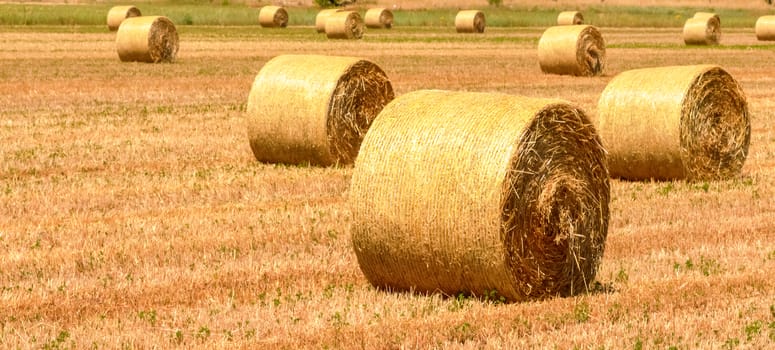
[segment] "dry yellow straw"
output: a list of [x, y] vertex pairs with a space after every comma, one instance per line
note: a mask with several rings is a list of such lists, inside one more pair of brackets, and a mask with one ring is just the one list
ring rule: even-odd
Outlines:
[[578, 11], [564, 11], [559, 14], [557, 18], [557, 25], [578, 25], [583, 24], [584, 20], [583, 15]]
[[367, 11], [365, 15], [364, 21], [367, 28], [373, 28], [378, 29], [383, 28], [388, 29], [392, 27], [393, 23], [393, 16], [392, 12], [386, 9], [382, 8], [372, 8]]
[[381, 110], [394, 96], [392, 86], [385, 73], [376, 65], [369, 61], [357, 58], [309, 55], [284, 55], [275, 57], [265, 64], [256, 77], [251, 89], [247, 105], [248, 138], [255, 157], [262, 162], [301, 164], [307, 163], [323, 166], [352, 163], [357, 154], [362, 140], [372, 121]]
[[755, 30], [756, 34], [758, 40], [763, 41], [770, 41], [775, 40], [775, 16], [762, 16], [757, 19], [755, 26]]
[[621, 73], [610, 82], [600, 97], [598, 105], [598, 129], [608, 151], [609, 168], [612, 176], [635, 180], [646, 179], [685, 179], [695, 180], [728, 178], [739, 174], [747, 156], [751, 129], [746, 99], [740, 85], [725, 71], [716, 65], [695, 65], [652, 68], [632, 70]]
[[541, 70], [546, 73], [582, 76], [593, 76], [602, 74], [606, 63], [606, 51], [604, 39], [596, 27], [589, 25], [573, 25], [569, 26], [556, 26], [548, 28], [540, 38], [538, 46], [538, 57]]
[[594, 128], [582, 110], [563, 101], [531, 98], [504, 94], [436, 91], [414, 91], [398, 97], [380, 113], [365, 138], [353, 172], [349, 201], [353, 216], [352, 241], [361, 270], [374, 286], [400, 291], [435, 292], [456, 295], [460, 292], [490, 296], [494, 292], [510, 301], [517, 301], [578, 294], [591, 286], [604, 250], [609, 214], [609, 181], [603, 149]]
[[160, 16], [145, 16], [128, 18], [122, 22], [116, 35], [116, 45], [120, 61], [161, 62], [171, 62], [175, 60], [179, 46], [179, 39], [174, 25], [168, 18]]
[[260, 9], [259, 15], [259, 23], [261, 27], [279, 27], [283, 28], [287, 27], [288, 21], [288, 14], [286, 10], [282, 7], [278, 6], [265, 6]]
[[362, 38], [363, 32], [363, 18], [355, 11], [343, 11], [330, 14], [326, 19], [325, 30], [327, 37], [331, 39], [358, 39]]
[[720, 18], [715, 14], [711, 13], [697, 12], [693, 18], [687, 19], [683, 28], [683, 36], [686, 45], [713, 45], [719, 43], [721, 35], [721, 27]]
[[315, 23], [316, 31], [320, 33], [324, 33], [325, 31], [325, 27], [326, 21], [328, 17], [329, 16], [334, 13], [342, 11], [341, 9], [325, 9], [320, 11], [319, 11], [316, 17]]
[[455, 18], [455, 25], [457, 33], [483, 33], [485, 29], [486, 25], [485, 17], [482, 11], [475, 10], [464, 10], [458, 12]]
[[141, 12], [137, 7], [133, 6], [113, 6], [109, 11], [107, 15], [107, 24], [110, 31], [116, 31], [124, 19], [132, 17], [136, 17], [141, 16]]

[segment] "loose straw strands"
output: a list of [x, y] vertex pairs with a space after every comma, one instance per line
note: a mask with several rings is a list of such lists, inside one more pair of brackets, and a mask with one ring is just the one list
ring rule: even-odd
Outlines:
[[137, 17], [141, 16], [141, 11], [137, 7], [133, 6], [113, 6], [109, 11], [107, 15], [107, 24], [110, 31], [116, 31], [119, 27], [122, 22], [127, 18], [133, 17]]
[[556, 26], [548, 28], [541, 36], [538, 46], [538, 57], [541, 70], [545, 73], [582, 76], [594, 76], [602, 74], [606, 63], [606, 51], [604, 39], [596, 27], [588, 25], [574, 25], [570, 26]]
[[136, 61], [153, 63], [162, 62], [171, 62], [175, 60], [179, 47], [179, 38], [174, 24], [168, 18], [161, 16], [143, 16], [128, 18], [123, 21], [118, 30], [116, 36], [116, 44], [119, 57], [121, 61]]
[[455, 25], [457, 33], [483, 33], [485, 29], [486, 25], [484, 13], [480, 11], [476, 10], [464, 10], [458, 12], [455, 18]]
[[762, 16], [757, 19], [755, 26], [755, 32], [758, 40], [763, 41], [771, 41], [775, 40], [775, 16]]
[[363, 32], [363, 20], [357, 11], [341, 11], [329, 15], [326, 19], [325, 30], [327, 38], [332, 39], [358, 39], [362, 38]]
[[261, 27], [266, 27], [271, 28], [276, 27], [283, 28], [287, 27], [289, 17], [287, 11], [283, 7], [277, 6], [265, 6], [260, 9], [259, 15], [259, 23]]
[[398, 97], [379, 114], [365, 138], [353, 172], [349, 202], [353, 214], [352, 241], [361, 270], [373, 285], [393, 290], [446, 293], [452, 295], [462, 292], [481, 295], [495, 291], [511, 302], [584, 292], [592, 283], [604, 249], [609, 215], [609, 181], [603, 148], [595, 131], [583, 111], [565, 102], [500, 94], [436, 91], [414, 91]]
[[721, 31], [721, 24], [720, 19], [717, 15], [712, 13], [699, 12], [694, 15], [694, 17], [687, 20], [683, 28], [683, 35], [685, 44], [690, 45], [714, 45], [720, 43]]
[[634, 180], [655, 179], [683, 179], [696, 180], [729, 178], [738, 175], [747, 157], [751, 127], [746, 99], [740, 85], [723, 69], [714, 65], [697, 65], [650, 68], [627, 71], [618, 75], [607, 85], [598, 102], [598, 129], [608, 151], [611, 176]]
[[262, 162], [318, 165], [351, 164], [357, 154], [362, 140], [372, 121], [381, 110], [394, 96], [392, 86], [385, 73], [373, 63], [359, 58], [309, 55], [285, 55], [275, 57], [265, 64], [256, 77], [250, 92], [247, 105], [247, 118], [249, 143], [256, 159]]
[[393, 24], [393, 16], [392, 12], [386, 9], [382, 8], [372, 8], [367, 11], [364, 17], [365, 26], [368, 28], [379, 29], [388, 29], [392, 28]]
[[557, 25], [578, 25], [583, 24], [584, 20], [583, 15], [578, 11], [564, 11], [559, 14], [557, 18]]
[[343, 11], [340, 9], [325, 9], [318, 12], [316, 16], [315, 25], [317, 33], [325, 33], [325, 27], [327, 18], [332, 14], [338, 12]]

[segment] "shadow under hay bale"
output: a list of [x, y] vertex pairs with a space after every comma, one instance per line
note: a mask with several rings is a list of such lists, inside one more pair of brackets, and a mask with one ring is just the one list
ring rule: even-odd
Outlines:
[[287, 11], [283, 7], [277, 6], [265, 6], [260, 9], [259, 15], [259, 23], [261, 27], [272, 28], [283, 28], [287, 27], [288, 22], [289, 18]]
[[584, 20], [583, 15], [578, 11], [563, 11], [558, 15], [557, 20], [557, 25], [579, 25], [583, 24]]
[[484, 33], [486, 25], [485, 16], [483, 12], [476, 10], [464, 10], [458, 12], [455, 18], [455, 25], [457, 33]]
[[538, 44], [538, 54], [539, 64], [543, 73], [582, 76], [597, 76], [603, 73], [606, 63], [606, 52], [605, 41], [596, 27], [589, 25], [573, 25], [569, 26], [556, 26], [548, 28], [542, 35]]
[[161, 16], [144, 16], [142, 17], [134, 17], [124, 20], [117, 31], [116, 40], [117, 51], [121, 61], [135, 61], [152, 63], [165, 62], [174, 62], [179, 48], [179, 38], [174, 24], [168, 18]]
[[363, 35], [363, 19], [356, 11], [342, 11], [330, 14], [326, 19], [325, 30], [327, 38], [332, 39], [361, 39]]
[[442, 292], [452, 296], [462, 292], [482, 296], [495, 291], [510, 302], [582, 293], [591, 285], [604, 250], [609, 216], [609, 179], [603, 149], [594, 128], [583, 111], [567, 102], [498, 94], [438, 91], [416, 91], [402, 95], [386, 106], [376, 119], [365, 138], [353, 172], [349, 202], [353, 214], [352, 241], [361, 271], [374, 286], [400, 291]]
[[107, 17], [107, 24], [110, 31], [116, 31], [119, 27], [122, 22], [127, 18], [133, 17], [137, 17], [141, 16], [141, 11], [137, 7], [133, 6], [113, 6], [109, 11]]
[[386, 9], [382, 8], [374, 8], [368, 10], [365, 15], [364, 21], [367, 28], [378, 29], [388, 29], [392, 28], [394, 19], [392, 12]]

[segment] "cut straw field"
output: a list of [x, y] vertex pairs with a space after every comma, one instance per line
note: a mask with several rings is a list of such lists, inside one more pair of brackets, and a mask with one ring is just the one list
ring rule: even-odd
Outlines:
[[[757, 41], [752, 20], [750, 28], [724, 28], [719, 46], [685, 46], [680, 25], [662, 28], [599, 27], [606, 44], [606, 65], [601, 77], [543, 74], [538, 61], [537, 43], [546, 27], [488, 27], [483, 34], [456, 34], [454, 26], [402, 27], [398, 11], [393, 29], [365, 30], [361, 40], [330, 40], [314, 29], [314, 15], [308, 25], [274, 29], [251, 26], [178, 26], [179, 50], [174, 63], [120, 62], [114, 35], [105, 25], [69, 26], [0, 26], [0, 348], [530, 348], [591, 349], [654, 348], [763, 349], [775, 347], [775, 145], [775, 45]], [[501, 93], [571, 101], [595, 121], [600, 94], [617, 74], [632, 69], [672, 65], [717, 64], [737, 80], [747, 97], [751, 128], [749, 153], [740, 176], [721, 181], [611, 181], [608, 232], [593, 290], [575, 296], [504, 304], [496, 293], [481, 297], [384, 291], [372, 287], [360, 269], [351, 240], [352, 211], [349, 202], [353, 166], [327, 167], [264, 164], [256, 161], [248, 139], [246, 107], [253, 80], [268, 60], [283, 54], [345, 55], [373, 61], [387, 74], [397, 97], [422, 89]]]

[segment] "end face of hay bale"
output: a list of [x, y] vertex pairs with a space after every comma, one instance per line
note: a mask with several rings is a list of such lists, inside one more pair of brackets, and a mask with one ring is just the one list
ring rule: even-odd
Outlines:
[[283, 7], [277, 6], [265, 6], [260, 9], [259, 15], [259, 23], [261, 27], [274, 28], [283, 28], [287, 27], [289, 17], [287, 11]]
[[326, 34], [329, 39], [358, 39], [362, 38], [364, 25], [363, 20], [359, 13], [354, 11], [342, 11], [330, 14], [326, 19], [325, 30]]
[[605, 42], [601, 34], [596, 27], [589, 25], [572, 25], [570, 26], [556, 26], [548, 28], [542, 35], [539, 41], [538, 48], [539, 65], [544, 73], [581, 76], [597, 76], [603, 73], [606, 63], [606, 51]]
[[755, 25], [755, 29], [756, 35], [758, 40], [763, 41], [775, 41], [775, 16], [763, 16], [758, 18]]
[[482, 295], [493, 290], [511, 302], [580, 293], [592, 284], [603, 252], [607, 232], [610, 189], [603, 148], [593, 126], [582, 111], [566, 102], [496, 94], [437, 91], [415, 91], [399, 97], [383, 109], [365, 138], [354, 169], [349, 200], [353, 214], [352, 241], [361, 270], [373, 285], [393, 290], [438, 291], [454, 295], [460, 292]]
[[464, 10], [458, 12], [455, 19], [455, 25], [457, 33], [484, 33], [486, 25], [485, 16], [483, 12], [476, 10]]
[[134, 17], [138, 17], [142, 15], [140, 11], [137, 7], [129, 5], [131, 6], [115, 6], [110, 9], [107, 15], [107, 24], [110, 31], [117, 31], [121, 23], [127, 18]]
[[116, 37], [117, 52], [121, 61], [135, 61], [152, 63], [165, 62], [172, 62], [175, 60], [179, 46], [179, 38], [174, 24], [168, 18], [161, 16], [144, 16], [129, 18], [123, 21], [118, 30]]
[[718, 17], [709, 15], [707, 16], [696, 16], [687, 20], [683, 28], [683, 34], [685, 45], [715, 45], [719, 43], [721, 35], [720, 21]]
[[251, 89], [247, 105], [248, 136], [251, 148], [258, 161], [274, 163], [327, 165], [352, 163], [359, 151], [361, 142], [373, 119], [395, 95], [385, 72], [372, 62], [358, 58], [310, 55], [282, 55], [274, 58], [265, 64], [257, 76]]
[[578, 11], [564, 11], [559, 14], [557, 18], [557, 25], [579, 25], [583, 24], [584, 20], [583, 15]]
[[698, 65], [649, 68], [623, 72], [611, 81], [602, 94], [598, 103], [598, 128], [608, 151], [609, 168], [612, 176], [633, 180], [656, 179], [684, 179], [693, 180], [726, 179], [739, 174], [746, 159], [750, 140], [750, 120], [745, 96], [739, 84], [722, 68], [712, 65]]
[[341, 12], [343, 9], [325, 9], [318, 12], [316, 16], [315, 23], [316, 31], [319, 33], [325, 33], [325, 26], [327, 18], [332, 14], [337, 12]]
[[392, 28], [393, 24], [393, 16], [392, 12], [386, 9], [382, 8], [374, 8], [368, 10], [365, 15], [364, 21], [367, 28], [381, 29], [388, 29]]

